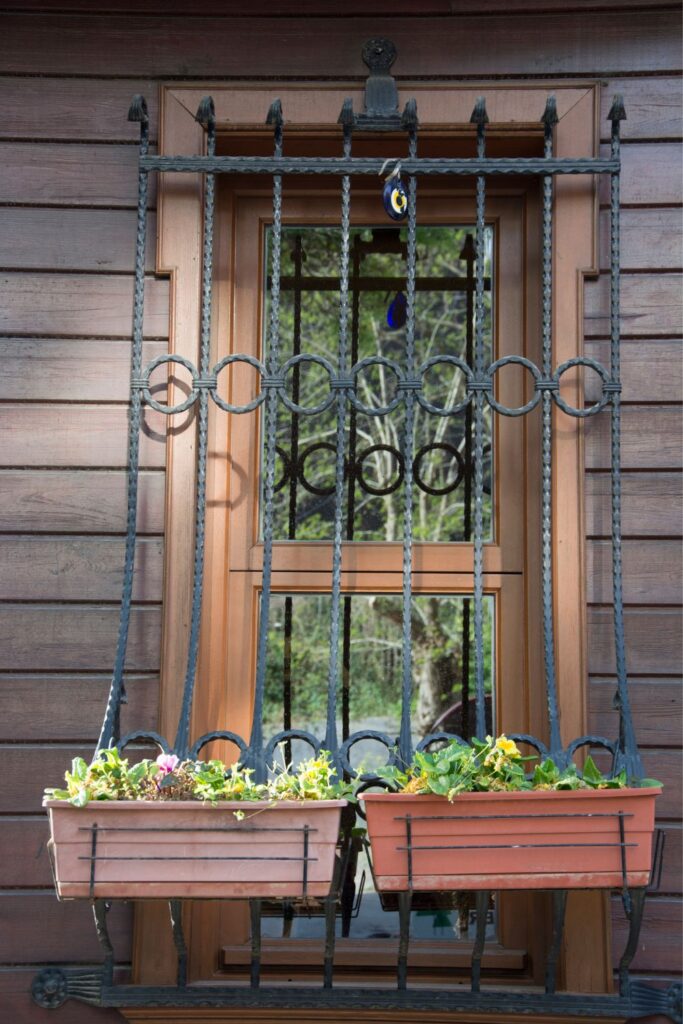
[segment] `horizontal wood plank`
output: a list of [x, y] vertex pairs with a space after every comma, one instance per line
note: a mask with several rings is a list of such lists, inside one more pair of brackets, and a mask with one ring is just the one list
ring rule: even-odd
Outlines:
[[[682, 452], [680, 443], [682, 420], [680, 408], [665, 406], [634, 406], [626, 406], [622, 411], [622, 468], [627, 469], [680, 469], [682, 462]], [[611, 456], [610, 439], [610, 414], [606, 412], [585, 420], [585, 465], [591, 469], [609, 469]]]
[[[683, 211], [679, 208], [653, 208], [641, 207], [621, 210], [620, 221], [621, 242], [620, 261], [622, 270], [642, 270], [681, 269], [683, 261]], [[610, 267], [610, 212], [602, 209], [599, 222], [600, 250], [600, 268], [608, 271]]]
[[[46, 15], [37, 18], [8, 14], [0, 46], [0, 64], [9, 73], [176, 76], [243, 76], [248, 53], [248, 74], [299, 78], [304, 67], [308, 76], [364, 76], [359, 54], [360, 42], [368, 36], [368, 21], [351, 17], [327, 18], [316, 31], [307, 18], [288, 20], [286, 46], [282, 42], [282, 26], [275, 20], [263, 19], [256, 34], [249, 18], [233, 18], [212, 22], [210, 33], [204, 18], [140, 17], [65, 17]], [[486, 46], [482, 47], [482, 26], [478, 15], [454, 19], [388, 17], [375, 25], [374, 32], [390, 35], [401, 55], [400, 75], [518, 75], [596, 74], [677, 69], [680, 65], [678, 38], [680, 20], [677, 11], [646, 11], [621, 19], [608, 12], [588, 13], [578, 19], [574, 13], [541, 13], [532, 19], [501, 16], [486, 24]]]
[[[122, 538], [66, 538], [13, 536], [0, 538], [0, 600], [19, 601], [115, 601], [121, 599], [125, 542]], [[133, 601], [160, 602], [162, 594], [163, 560], [163, 542], [159, 539], [138, 539], [135, 554]]]
[[680, 99], [680, 81], [676, 76], [666, 77], [613, 78], [602, 88], [601, 103], [601, 131], [605, 139], [609, 138], [609, 123], [607, 119], [613, 96], [618, 93], [623, 96], [627, 119], [621, 123], [621, 136], [623, 140], [640, 139], [662, 139], [666, 138], [681, 139], [683, 135], [683, 110]]
[[[60, 271], [134, 272], [137, 217], [137, 210], [93, 210], [38, 208], [17, 208], [3, 210], [3, 231], [0, 237], [0, 268], [14, 270], [30, 269]], [[146, 250], [146, 271], [153, 271], [156, 257], [153, 244], [148, 244]], [[149, 240], [156, 238], [156, 215], [151, 213], [148, 219]]]
[[[624, 276], [621, 283], [621, 331], [625, 336], [645, 338], [659, 334], [679, 337], [683, 332], [683, 304], [681, 300], [683, 280], [679, 274], [632, 274]], [[585, 288], [585, 337], [609, 337], [609, 275], [602, 275], [596, 280], [587, 281]]]
[[[680, 675], [683, 669], [681, 654], [681, 613], [678, 608], [630, 609], [625, 610], [625, 630], [627, 650], [627, 665], [630, 672], [639, 675]], [[593, 675], [614, 674], [615, 669], [612, 609], [589, 607], [587, 616], [588, 626], [588, 670]]]
[[[637, 679], [630, 680], [629, 691], [638, 744], [654, 746], [681, 746], [683, 720], [683, 687], [680, 679]], [[589, 731], [609, 738], [618, 735], [618, 713], [614, 706], [616, 687], [616, 678], [592, 677], [588, 690]]]
[[[49, 78], [44, 67], [37, 77], [3, 77], [3, 114], [0, 137], [5, 139], [48, 140], [68, 140], [136, 143], [139, 139], [139, 125], [126, 119], [132, 96], [143, 93], [148, 103], [151, 136], [155, 139], [158, 120], [158, 84], [148, 79], [108, 80], [95, 78], [86, 84], [77, 78]], [[101, 37], [100, 47], [106, 45]], [[76, 72], [74, 67], [68, 74]]]
[[[0, 338], [0, 361], [4, 367], [0, 384], [0, 398], [4, 400], [59, 401], [130, 401], [131, 345], [129, 341], [35, 338]], [[169, 350], [166, 342], [147, 342], [143, 347], [143, 366]], [[160, 368], [154, 372], [153, 383], [164, 380], [169, 371]], [[174, 379], [180, 383], [182, 374], [189, 386], [189, 375], [182, 367], [174, 373]], [[166, 396], [155, 388], [154, 396], [162, 402]]]
[[[422, 0], [418, 7], [413, 0], [348, 0], [344, 10], [348, 14], [378, 15], [382, 14], [422, 16], [428, 15], [455, 16], [459, 15], [508, 13], [512, 9], [519, 13], [535, 13], [548, 10], [548, 0]], [[175, 14], [224, 16], [250, 15], [254, 17], [285, 18], [306, 16], [312, 18], [330, 16], [324, 0], [278, 0], [277, 9], [270, 0], [232, 0], [227, 12], [224, 0], [174, 0]], [[571, 0], [572, 10], [643, 9], [654, 7], [676, 7], [672, 0]], [[92, 11], [92, 0], [24, 0], [23, 7], [28, 10], [61, 12], [67, 11]], [[136, 0], [135, 10], [137, 14], [168, 14], [168, 7], [164, 0]], [[122, 12], [131, 13], [130, 0], [109, 0], [102, 14]]]
[[[679, 473], [625, 473], [622, 477], [622, 524], [623, 536], [680, 536], [683, 531], [683, 476]], [[608, 473], [589, 473], [585, 478], [586, 531], [589, 536], [609, 536], [611, 532], [611, 481]]]
[[[621, 148], [621, 176], [620, 193], [621, 203], [646, 206], [672, 204], [676, 205], [681, 203], [681, 191], [680, 172], [683, 149], [678, 142], [665, 142], [644, 144], [634, 143]], [[600, 202], [608, 205], [610, 201], [610, 183], [608, 175], [602, 175], [600, 181]], [[609, 157], [609, 146], [603, 145], [600, 152], [603, 157]]]
[[[132, 329], [133, 278], [121, 276], [14, 272], [4, 272], [0, 274], [3, 302], [0, 312], [0, 334], [96, 337], [130, 337]], [[169, 284], [167, 280], [146, 278], [144, 330], [146, 337], [167, 338], [169, 326]]]
[[[127, 407], [26, 405], [7, 403], [0, 406], [0, 457], [3, 467], [24, 466], [49, 466], [126, 467], [128, 460], [128, 412]], [[148, 408], [144, 412], [144, 428], [141, 433], [141, 468], [164, 466], [167, 417]], [[187, 412], [176, 417], [187, 427], [187, 417], [193, 414]]]
[[[101, 963], [102, 954], [93, 923], [92, 910], [87, 900], [80, 901], [58, 902], [53, 893], [5, 893], [0, 893], [0, 963], [63, 963], [66, 957], [70, 962]], [[118, 900], [108, 915], [108, 925], [113, 945], [117, 952], [117, 959], [125, 962], [131, 959], [132, 905]]]
[[[0, 740], [45, 741], [96, 741], [100, 730], [109, 692], [111, 676], [110, 672], [95, 675], [25, 674], [1, 673], [0, 678]], [[158, 702], [158, 675], [128, 675], [125, 680], [127, 702], [121, 708], [121, 730], [123, 734], [139, 729], [156, 729]]]
[[[659, 402], [679, 402], [683, 394], [683, 344], [680, 339], [639, 339], [623, 341], [621, 345], [621, 379], [623, 387], [622, 402], [654, 403]], [[584, 349], [585, 355], [594, 358], [610, 371], [609, 342], [605, 340], [593, 340], [586, 343]], [[584, 376], [586, 399], [589, 403], [597, 401], [601, 392], [601, 380], [595, 372], [587, 371]]]
[[[628, 604], [669, 605], [683, 603], [683, 592], [681, 582], [683, 571], [683, 551], [680, 540], [645, 540], [623, 541], [623, 589], [624, 601]], [[587, 560], [587, 598], [589, 602], [607, 604], [612, 602], [612, 547], [609, 540], [588, 541], [586, 550]]]
[[[127, 477], [125, 471], [91, 472], [87, 470], [0, 470], [0, 531], [48, 533], [120, 533], [125, 531], [127, 510], [126, 495]], [[139, 477], [137, 534], [159, 534], [164, 530], [164, 494], [165, 482], [163, 473], [142, 471]]]
[[[36, 605], [8, 604], [0, 606], [0, 641], [3, 651], [3, 669], [8, 672], [70, 671], [102, 673], [111, 671], [115, 652], [119, 615], [119, 608], [82, 605]], [[130, 628], [126, 666], [129, 671], [157, 672], [159, 667], [161, 612], [158, 606], [134, 606], [131, 612]]]
[[[683, 904], [680, 899], [651, 897], [646, 901], [643, 922], [636, 954], [633, 963], [634, 971], [672, 972], [680, 969], [682, 949], [680, 924], [683, 913]], [[613, 961], [615, 968], [627, 941], [628, 926], [619, 898], [613, 896], [611, 902], [613, 930]]]
[[[658, 821], [672, 820], [676, 823], [680, 822], [683, 812], [682, 798], [679, 782], [683, 768], [683, 751], [679, 749], [662, 749], [646, 748], [640, 750], [645, 776], [662, 782], [662, 793], [657, 796], [655, 814]], [[610, 768], [610, 758], [596, 748], [594, 755], [597, 764], [604, 772]]]
[[[6, 142], [0, 144], [0, 162], [3, 167], [3, 175], [0, 181], [0, 203], [29, 203], [39, 205], [61, 205], [119, 207], [133, 208], [137, 207], [138, 167], [138, 148], [130, 145], [112, 145]], [[157, 175], [150, 175], [148, 187], [148, 203], [151, 208], [156, 202]]]

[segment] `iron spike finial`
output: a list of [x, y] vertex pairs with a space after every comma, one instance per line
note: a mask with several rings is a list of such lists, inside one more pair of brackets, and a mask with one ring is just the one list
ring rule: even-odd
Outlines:
[[401, 117], [401, 124], [404, 129], [408, 131], [413, 132], [417, 130], [418, 126], [417, 104], [415, 98], [412, 98], [407, 101]]
[[354, 118], [353, 103], [352, 99], [347, 97], [344, 101], [342, 107], [337, 123], [342, 125], [346, 130], [354, 125]]
[[541, 118], [541, 122], [544, 124], [546, 132], [552, 132], [553, 127], [559, 122], [559, 117], [557, 111], [557, 104], [555, 95], [548, 95], [544, 112]]
[[127, 119], [131, 122], [148, 123], [149, 120], [147, 104], [144, 96], [140, 94], [134, 95], [128, 112]]
[[482, 127], [490, 121], [486, 109], [486, 102], [483, 96], [477, 99], [470, 119], [470, 123], [475, 124], [480, 127]]
[[272, 126], [276, 129], [281, 129], [283, 125], [283, 118], [281, 101], [278, 97], [271, 104], [269, 108], [265, 123], [270, 126]]
[[210, 96], [206, 96], [201, 101], [198, 107], [195, 117], [196, 121], [203, 126], [210, 127], [214, 127], [216, 122], [215, 115], [215, 107], [213, 98]]
[[467, 232], [466, 237], [459, 255], [459, 258], [465, 260], [474, 260], [476, 255], [474, 243], [474, 238], [471, 232]]
[[607, 116], [607, 120], [611, 121], [614, 124], [626, 119], [627, 117], [622, 94], [614, 94], [613, 101], [610, 110]]

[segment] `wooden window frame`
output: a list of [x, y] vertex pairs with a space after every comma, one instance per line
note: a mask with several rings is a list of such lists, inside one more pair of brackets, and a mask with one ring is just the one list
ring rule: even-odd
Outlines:
[[[405, 83], [400, 97], [417, 96], [422, 135], [450, 138], [463, 135], [478, 94], [485, 93], [490, 118], [489, 135], [514, 149], [543, 135], [538, 119], [551, 89], [558, 99], [557, 156], [595, 156], [598, 151], [600, 86], [595, 82], [568, 82], [479, 85], [475, 88], [446, 83]], [[586, 733], [586, 610], [584, 574], [583, 421], [565, 416], [553, 442], [554, 467], [553, 513], [556, 536], [563, 540], [555, 547], [554, 590], [562, 596], [562, 614], [555, 617], [558, 685], [564, 737]], [[263, 138], [263, 117], [276, 91], [282, 100], [289, 136], [330, 137], [344, 97], [351, 96], [357, 110], [363, 105], [360, 85], [304, 83], [275, 88], [271, 83], [162, 85], [160, 90], [160, 155], [201, 153], [204, 137], [193, 117], [201, 97], [209, 93], [214, 97], [219, 131], [237, 131]], [[167, 437], [165, 563], [159, 729], [171, 735], [177, 722], [186, 652], [192, 560], [195, 444], [195, 431], [175, 422]], [[157, 271], [171, 277], [170, 351], [196, 361], [199, 341], [202, 189], [200, 176], [162, 174], [158, 196]], [[557, 178], [553, 261], [556, 270], [553, 311], [555, 365], [583, 352], [583, 277], [597, 275], [597, 191], [595, 181], [587, 176]], [[572, 893], [568, 904], [562, 976], [566, 989], [586, 992], [611, 990], [610, 932], [606, 899], [602, 893]], [[165, 906], [144, 902], [135, 910], [134, 979], [148, 984], [173, 982], [174, 956]], [[214, 499], [208, 508], [206, 564], [228, 564], [230, 498], [225, 462], [225, 424], [215, 415], [210, 419], [208, 487]], [[191, 977], [208, 979], [217, 975], [220, 938], [220, 906], [197, 901], [186, 912]], [[199, 679], [212, 677], [225, 661], [228, 630], [226, 592], [214, 585], [204, 601]], [[199, 688], [195, 730], [225, 722], [225, 701], [216, 688]], [[215, 286], [220, 294], [231, 257], [229, 232], [218, 232], [215, 256]], [[214, 337], [227, 328], [228, 304], [217, 302], [213, 325]], [[538, 282], [531, 273], [528, 281], [527, 308], [538, 302]], [[527, 573], [541, 579], [535, 554], [528, 549]], [[545, 727], [531, 711], [531, 727], [542, 736]], [[571, 382], [565, 392], [570, 402], [579, 388]], [[229, 725], [238, 731], [246, 724], [231, 716]], [[532, 491], [539, 485], [530, 468], [529, 485]], [[185, 1010], [179, 1019], [192, 1018]]]

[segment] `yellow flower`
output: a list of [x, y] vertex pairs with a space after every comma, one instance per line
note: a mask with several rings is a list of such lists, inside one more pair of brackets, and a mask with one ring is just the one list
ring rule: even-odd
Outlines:
[[508, 757], [513, 758], [522, 757], [514, 741], [509, 739], [503, 734], [496, 740], [496, 748]]

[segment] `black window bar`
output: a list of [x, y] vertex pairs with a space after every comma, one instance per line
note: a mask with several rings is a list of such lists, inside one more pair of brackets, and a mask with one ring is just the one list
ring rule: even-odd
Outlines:
[[[298, 740], [331, 752], [338, 771], [354, 777], [350, 749], [363, 738], [378, 740], [399, 764], [412, 756], [410, 704], [412, 681], [411, 618], [413, 549], [414, 425], [415, 406], [444, 417], [465, 413], [467, 426], [466, 537], [473, 539], [473, 598], [475, 705], [474, 736], [487, 734], [484, 676], [484, 422], [486, 406], [501, 416], [524, 416], [541, 404], [543, 644], [549, 743], [524, 733], [512, 737], [565, 766], [582, 746], [601, 747], [612, 756], [612, 769], [636, 782], [644, 776], [632, 722], [626, 672], [621, 553], [619, 230], [620, 122], [627, 116], [619, 95], [610, 109], [611, 149], [607, 158], [555, 158], [552, 132], [558, 120], [554, 97], [549, 97], [543, 114], [544, 152], [543, 158], [491, 158], [486, 155], [487, 112], [484, 99], [478, 99], [471, 118], [476, 134], [476, 158], [418, 158], [418, 111], [414, 99], [399, 114], [396, 84], [388, 72], [397, 53], [389, 40], [371, 40], [362, 53], [369, 70], [364, 113], [355, 114], [348, 99], [341, 110], [342, 157], [288, 157], [283, 154], [283, 116], [279, 99], [273, 102], [266, 118], [274, 137], [273, 157], [216, 156], [216, 122], [212, 98], [202, 100], [195, 119], [206, 128], [206, 155], [193, 157], [149, 156], [149, 119], [144, 97], [135, 96], [128, 117], [141, 125], [133, 325], [126, 546], [119, 630], [110, 692], [97, 749], [145, 740], [181, 757], [196, 757], [212, 739], [230, 740], [239, 748], [241, 761], [263, 780], [278, 745]], [[629, 967], [637, 948], [646, 888], [623, 889], [623, 905], [631, 926], [619, 967], [620, 990], [618, 996], [556, 993], [556, 970], [567, 890], [553, 891], [553, 935], [547, 955], [545, 992], [481, 991], [480, 975], [489, 893], [476, 893], [477, 926], [472, 958], [470, 991], [409, 989], [406, 980], [410, 901], [399, 894], [400, 938], [396, 988], [333, 988], [334, 912], [340, 881], [338, 872], [328, 901], [324, 975], [322, 987], [260, 986], [260, 901], [252, 901], [252, 985], [191, 986], [186, 981], [186, 952], [178, 900], [169, 900], [178, 965], [177, 986], [149, 987], [114, 983], [114, 954], [105, 919], [109, 902], [93, 900], [95, 923], [105, 960], [101, 970], [47, 967], [33, 979], [33, 998], [41, 1007], [56, 1008], [69, 997], [102, 1007], [189, 1006], [474, 1011], [487, 1014], [549, 1012], [590, 1019], [660, 1014], [681, 1022], [681, 986], [661, 990], [629, 978]], [[334, 512], [330, 636], [325, 733], [323, 738], [293, 727], [285, 706], [285, 728], [266, 741], [263, 726], [268, 623], [271, 594], [277, 411], [281, 401], [295, 418], [336, 409]], [[611, 409], [611, 532], [619, 736], [614, 739], [588, 734], [563, 745], [556, 685], [552, 592], [552, 404], [570, 416], [584, 418]], [[174, 741], [144, 730], [120, 736], [120, 712], [133, 585], [141, 417], [144, 403], [169, 417], [198, 405], [194, 562], [189, 643], [181, 711]], [[209, 399], [228, 414], [243, 415], [264, 407], [263, 524], [263, 569], [253, 724], [249, 739], [219, 728], [190, 742], [189, 730], [198, 654], [203, 575]], [[382, 417], [404, 404], [404, 423], [400, 462], [403, 474], [402, 695], [399, 738], [368, 729], [348, 735], [348, 694], [342, 694], [344, 737], [339, 743], [337, 713], [345, 656], [339, 657], [343, 622], [350, 613], [341, 586], [342, 541], [344, 536], [345, 424], [356, 412]], [[358, 315], [350, 301], [350, 212], [352, 175], [378, 175], [382, 161], [351, 156], [353, 132], [405, 132], [409, 151], [400, 168], [408, 177], [406, 268], [406, 342], [402, 366], [380, 354], [349, 363], [349, 320]], [[553, 177], [564, 174], [609, 174], [611, 183], [610, 256], [610, 367], [587, 357], [572, 358], [553, 370], [552, 317]], [[273, 178], [273, 209], [270, 314], [265, 364], [253, 356], [233, 354], [210, 366], [215, 174], [261, 174]], [[142, 353], [148, 176], [161, 171], [204, 174], [202, 285], [199, 366], [178, 355], [162, 355], [143, 367]], [[282, 178], [287, 173], [341, 177], [338, 352], [336, 368], [327, 358], [299, 351], [281, 364], [280, 319], [282, 232]], [[484, 330], [486, 180], [497, 175], [540, 177], [542, 185], [542, 366], [511, 354], [486, 365]], [[476, 176], [476, 224], [473, 249], [468, 246], [468, 277], [474, 264], [474, 288], [468, 291], [469, 314], [466, 359], [446, 353], [416, 365], [415, 330], [417, 183], [421, 175]], [[425, 373], [435, 361], [451, 364], [465, 376], [465, 399], [445, 410], [430, 404], [422, 386]], [[242, 407], [233, 405], [217, 394], [218, 378], [226, 366], [246, 362], [260, 374], [261, 392]], [[149, 377], [157, 366], [179, 362], [192, 373], [192, 390], [185, 400], [171, 406], [153, 399]], [[495, 373], [509, 363], [527, 368], [534, 381], [534, 395], [520, 408], [505, 407], [493, 395]], [[559, 391], [564, 372], [582, 366], [596, 371], [602, 383], [600, 398], [587, 408], [570, 407]], [[356, 391], [357, 376], [366, 368], [382, 365], [396, 376], [396, 392], [383, 408], [364, 405]], [[301, 406], [297, 381], [301, 366], [315, 362], [329, 375], [329, 393], [316, 407]], [[420, 741], [420, 750], [452, 734], [437, 730]], [[661, 873], [661, 843], [658, 836], [653, 879]], [[292, 399], [284, 386], [290, 372], [294, 382]]]

